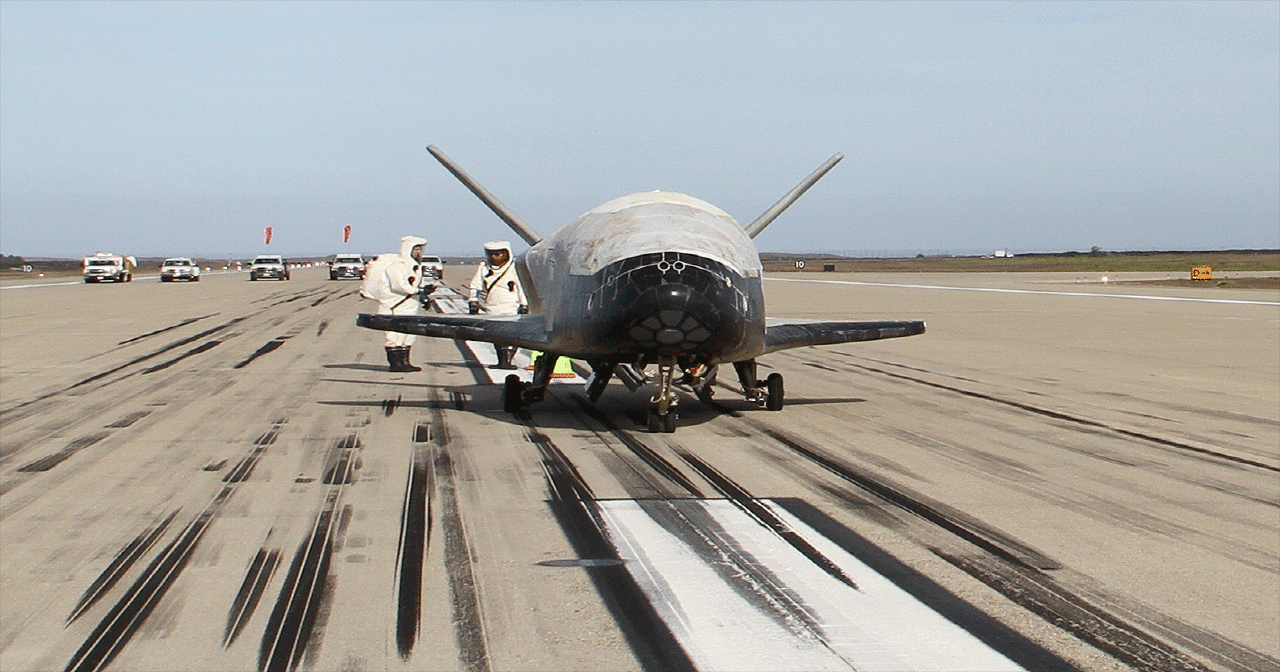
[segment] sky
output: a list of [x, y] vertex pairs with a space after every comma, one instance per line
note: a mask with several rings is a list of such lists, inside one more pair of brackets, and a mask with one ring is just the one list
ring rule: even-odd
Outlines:
[[477, 255], [484, 241], [501, 238], [525, 245], [425, 151], [436, 144], [543, 236], [610, 198], [655, 188], [696, 195], [748, 224], [837, 151], [846, 158], [755, 240], [761, 251], [891, 254], [1280, 248], [1280, 2], [800, 2], [170, 2], [0, 0], [0, 254], [76, 258], [100, 249], [143, 256], [248, 257], [262, 252], [298, 256], [395, 251], [402, 234], [422, 235], [437, 255]]

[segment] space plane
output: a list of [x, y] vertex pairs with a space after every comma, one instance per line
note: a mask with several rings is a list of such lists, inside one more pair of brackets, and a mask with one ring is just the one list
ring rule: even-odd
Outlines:
[[[530, 383], [510, 374], [504, 381], [503, 407], [512, 413], [544, 398], [558, 357], [585, 361], [591, 369], [585, 391], [594, 404], [615, 375], [633, 392], [648, 383], [657, 384], [647, 419], [650, 432], [674, 432], [677, 420], [678, 387], [686, 388], [708, 403], [719, 365], [732, 364], [745, 399], [769, 410], [781, 410], [784, 398], [783, 376], [777, 372], [758, 380], [757, 357], [791, 348], [912, 336], [925, 332], [924, 321], [846, 321], [777, 323], [766, 319], [763, 290], [763, 268], [753, 239], [844, 157], [838, 152], [745, 228], [721, 208], [687, 194], [665, 191], [636, 192], [601, 204], [543, 238], [438, 148], [430, 145], [427, 150], [531, 247], [514, 260], [531, 306], [528, 314], [504, 316], [431, 314], [406, 316], [359, 314], [356, 324], [370, 329], [520, 347], [540, 351]], [[645, 375], [647, 367], [656, 365], [656, 375]]]

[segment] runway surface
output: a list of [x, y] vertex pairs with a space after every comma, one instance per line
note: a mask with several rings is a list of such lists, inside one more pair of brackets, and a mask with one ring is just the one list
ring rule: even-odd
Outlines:
[[[302, 269], [289, 282], [248, 281], [246, 274], [209, 274], [199, 283], [58, 284], [0, 287], [0, 668], [6, 672], [80, 670], [1280, 670], [1280, 292], [1090, 284], [1071, 274], [773, 274], [765, 283], [770, 316], [809, 319], [925, 319], [928, 333], [908, 339], [787, 351], [762, 358], [761, 369], [786, 377], [786, 406], [776, 413], [747, 403], [725, 375], [710, 406], [684, 395], [675, 434], [651, 434], [645, 429], [650, 388], [631, 393], [616, 383], [593, 405], [576, 377], [558, 378], [545, 401], [520, 414], [504, 414], [492, 346], [419, 339], [411, 354], [422, 373], [387, 373], [380, 334], [355, 327], [355, 313], [375, 310], [352, 281], [328, 281], [324, 269]], [[458, 309], [443, 289], [439, 308]]]

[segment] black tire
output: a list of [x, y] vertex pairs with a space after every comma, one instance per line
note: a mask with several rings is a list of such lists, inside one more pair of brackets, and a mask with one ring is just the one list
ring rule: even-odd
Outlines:
[[504, 385], [503, 402], [503, 408], [505, 412], [514, 413], [518, 412], [523, 405], [522, 393], [524, 388], [524, 384], [516, 374], [509, 374], [505, 379]]
[[171, 278], [163, 276], [160, 279], [161, 282], [170, 282]]
[[200, 281], [200, 276], [196, 276], [191, 279], [193, 282], [197, 282]]
[[767, 391], [766, 404], [767, 410], [773, 411], [782, 410], [784, 399], [783, 376], [778, 373], [772, 373], [767, 377], [766, 382]]

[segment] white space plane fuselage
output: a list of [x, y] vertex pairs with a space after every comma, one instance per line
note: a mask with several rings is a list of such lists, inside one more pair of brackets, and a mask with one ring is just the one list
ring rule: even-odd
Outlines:
[[[525, 347], [543, 352], [530, 384], [508, 376], [503, 406], [512, 412], [543, 397], [557, 357], [585, 360], [593, 369], [587, 392], [594, 401], [615, 372], [634, 390], [644, 379], [643, 368], [656, 363], [658, 391], [650, 417], [651, 430], [674, 431], [675, 383], [689, 386], [700, 398], [709, 399], [718, 364], [733, 363], [746, 398], [774, 410], [782, 407], [782, 379], [776, 372], [765, 381], [756, 380], [756, 357], [789, 348], [923, 334], [925, 324], [917, 321], [803, 323], [766, 325], [762, 266], [752, 239], [839, 160], [838, 153], [745, 229], [728, 213], [707, 202], [681, 193], [662, 191], [641, 192], [614, 199], [589, 211], [543, 239], [434, 146], [430, 152], [531, 246], [515, 262], [530, 301], [530, 314], [512, 316], [419, 315], [415, 316], [359, 315], [358, 324], [373, 329]], [[676, 380], [677, 366], [684, 374]]]
[[584, 359], [620, 359], [631, 364], [668, 355], [713, 364], [752, 358], [765, 352], [761, 263], [750, 238], [730, 215], [708, 203], [680, 193], [655, 191], [627, 195], [596, 207], [529, 249], [521, 258], [531, 292], [531, 311], [545, 314], [549, 351]]

